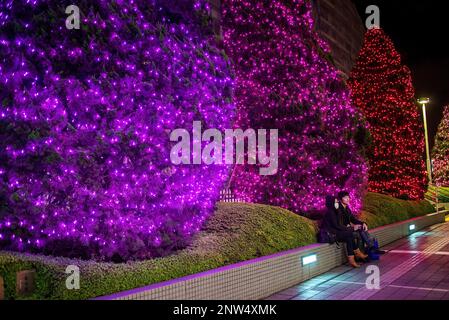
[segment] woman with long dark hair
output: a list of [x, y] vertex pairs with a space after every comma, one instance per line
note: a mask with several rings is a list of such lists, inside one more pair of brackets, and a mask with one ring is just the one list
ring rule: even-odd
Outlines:
[[360, 225], [349, 226], [345, 225], [341, 215], [340, 207], [340, 203], [337, 198], [330, 196], [326, 197], [326, 205], [327, 211], [322, 222], [321, 228], [329, 234], [335, 235], [337, 242], [341, 242], [346, 244], [349, 265], [355, 268], [359, 268], [360, 266], [355, 260], [356, 257], [361, 260], [365, 260], [369, 257], [362, 253], [358, 247], [357, 240], [355, 236], [356, 232], [362, 228], [364, 224]]

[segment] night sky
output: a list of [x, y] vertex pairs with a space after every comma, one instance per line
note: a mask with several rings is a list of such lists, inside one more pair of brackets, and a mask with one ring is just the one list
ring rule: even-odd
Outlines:
[[442, 117], [443, 106], [449, 104], [449, 54], [446, 49], [449, 45], [449, 22], [447, 18], [446, 1], [436, 0], [415, 1], [397, 0], [354, 0], [358, 8], [364, 24], [367, 16], [365, 12], [367, 5], [377, 5], [380, 9], [381, 26], [393, 40], [397, 48], [402, 55], [403, 61], [412, 71], [414, 84], [417, 97], [427, 96], [431, 98], [432, 102], [428, 107], [428, 118], [430, 141], [433, 147], [435, 134]]

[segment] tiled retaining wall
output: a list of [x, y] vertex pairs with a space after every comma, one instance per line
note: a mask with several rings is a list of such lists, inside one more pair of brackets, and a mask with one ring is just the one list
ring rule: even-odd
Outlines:
[[[326, 272], [346, 262], [344, 248], [338, 249], [335, 245], [321, 244], [316, 244], [310, 246], [252, 260], [194, 275], [120, 293], [100, 298], [106, 300], [116, 299], [121, 300], [255, 300], [264, 298]], [[416, 226], [415, 232], [425, 228], [445, 221], [445, 214], [449, 213], [445, 211], [410, 220], [392, 225], [372, 230], [371, 234], [379, 239], [380, 245], [384, 246], [411, 234], [408, 227], [413, 224]], [[302, 266], [302, 257], [311, 254], [317, 254], [317, 262], [307, 266]]]

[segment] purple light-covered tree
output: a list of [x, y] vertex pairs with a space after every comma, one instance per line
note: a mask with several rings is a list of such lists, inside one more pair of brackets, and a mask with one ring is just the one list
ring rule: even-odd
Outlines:
[[193, 120], [202, 121], [203, 128], [215, 128], [223, 130], [232, 126], [234, 110], [231, 100], [233, 82], [226, 60], [213, 43], [213, 35], [206, 32], [208, 5], [205, 1], [81, 0], [76, 3], [82, 12], [81, 29], [67, 30], [65, 24], [64, 4], [46, 0], [26, 1], [6, 1], [0, 8], [0, 191], [0, 249], [40, 252], [48, 254], [118, 261], [159, 256], [185, 246], [212, 211], [220, 189], [228, 174], [228, 166], [173, 166], [170, 161], [170, 132], [178, 128], [192, 130]]
[[247, 201], [280, 206], [301, 214], [306, 214], [324, 207], [326, 195], [335, 195], [338, 191], [347, 190], [352, 194], [354, 210], [359, 211], [366, 181], [367, 168], [364, 160], [362, 147], [367, 136], [367, 130], [359, 114], [350, 104], [349, 94], [336, 69], [324, 56], [330, 53], [327, 45], [321, 41], [314, 31], [311, 4], [306, 0], [275, 0], [269, 1], [223, 0], [224, 42], [227, 53], [236, 65], [236, 103], [238, 111], [237, 127], [246, 128], [279, 129], [279, 170], [276, 176], [259, 176], [258, 166], [237, 166], [231, 180], [237, 196]]

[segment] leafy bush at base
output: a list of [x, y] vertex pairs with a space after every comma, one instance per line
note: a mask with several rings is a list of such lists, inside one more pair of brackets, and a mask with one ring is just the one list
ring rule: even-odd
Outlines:
[[361, 214], [361, 220], [366, 221], [371, 229], [399, 222], [403, 221], [435, 212], [435, 208], [426, 200], [420, 201], [407, 201], [390, 197], [390, 196], [374, 193], [368, 193], [365, 198], [363, 210]]
[[[125, 264], [99, 263], [93, 262], [15, 253], [0, 252], [0, 275], [5, 278], [6, 299], [17, 299], [15, 292], [15, 275], [18, 270], [36, 269], [38, 282], [35, 295], [28, 298], [45, 299], [85, 299], [131, 289], [176, 278], [267, 255], [311, 244], [316, 242], [316, 225], [311, 221], [280, 208], [260, 205], [240, 204], [220, 204], [216, 212], [208, 221], [203, 231], [196, 236], [192, 245], [187, 249], [167, 257], [139, 262], [129, 262]], [[76, 265], [80, 267], [81, 289], [70, 291], [65, 288], [65, 280], [67, 276], [64, 272], [67, 265]]]
[[429, 186], [428, 192], [427, 192], [426, 196], [430, 199], [434, 200], [436, 196], [434, 195], [438, 194], [439, 202], [444, 203], [449, 203], [449, 187], [439, 187], [437, 190], [437, 188], [433, 186]]
[[[99, 263], [94, 262], [16, 253], [0, 252], [0, 274], [5, 280], [5, 299], [24, 299], [15, 295], [15, 279], [17, 271], [32, 269], [36, 270], [37, 280], [35, 294], [27, 299], [86, 299], [140, 287], [213, 269], [227, 265], [308, 245], [316, 242], [317, 223], [283, 209], [269, 206], [249, 204], [228, 204], [220, 203], [215, 214], [208, 221], [203, 231], [196, 235], [193, 244], [188, 248], [168, 257], [138, 262], [129, 262], [125, 264]], [[405, 201], [378, 194], [370, 193], [366, 196], [362, 218], [373, 228], [424, 215], [435, 211], [432, 205], [426, 201]], [[80, 267], [81, 277], [81, 290], [66, 290], [65, 283], [66, 279], [65, 268], [69, 265], [76, 265]]]

